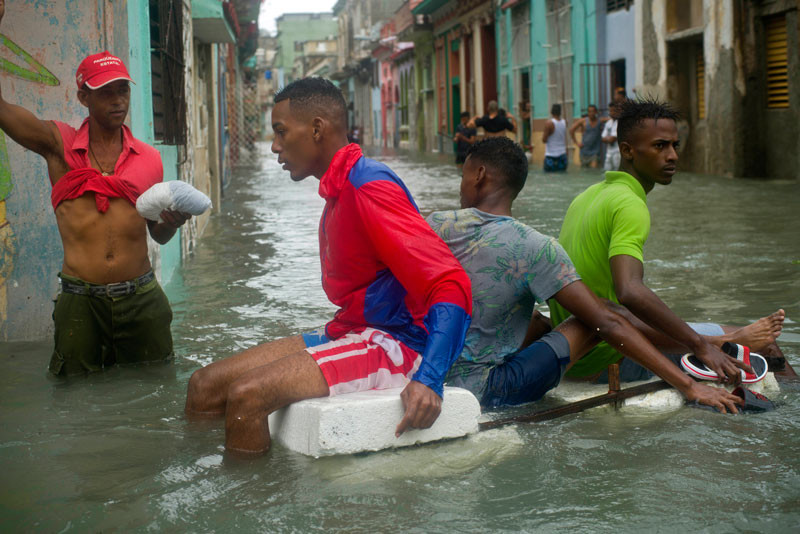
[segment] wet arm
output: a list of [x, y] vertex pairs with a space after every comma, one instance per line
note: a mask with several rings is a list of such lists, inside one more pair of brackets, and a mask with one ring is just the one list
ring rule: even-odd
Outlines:
[[720, 376], [727, 376], [734, 383], [738, 383], [741, 379], [738, 367], [745, 368], [744, 364], [735, 360], [724, 354], [707, 340], [698, 334], [678, 316], [650, 289], [643, 283], [643, 265], [638, 259], [621, 253], [609, 259], [616, 294], [619, 302], [645, 323], [669, 336], [688, 348]]
[[147, 220], [148, 229], [152, 238], [158, 243], [162, 245], [166, 244], [175, 234], [178, 228], [191, 218], [190, 214], [169, 210], [164, 210], [161, 214], [162, 222]]
[[554, 131], [554, 126], [552, 122], [553, 121], [548, 121], [545, 125], [543, 132], [542, 139], [542, 143], [546, 143], [549, 137]]
[[508, 113], [507, 118], [512, 127], [511, 132], [516, 132], [517, 128], [517, 122], [514, 116], [509, 114]]
[[605, 304], [580, 280], [570, 284], [555, 294], [554, 298], [567, 310], [596, 333], [597, 337], [605, 341], [616, 350], [653, 372], [678, 390], [690, 400], [698, 400], [703, 403], [717, 407], [724, 411], [735, 411], [736, 397], [723, 390], [702, 386], [686, 375], [657, 349], [628, 321]]
[[50, 121], [42, 121], [25, 108], [9, 103], [3, 98], [2, 89], [0, 89], [0, 128], [12, 139], [23, 147], [39, 154], [48, 159], [52, 157], [62, 157], [62, 143], [60, 134], [56, 126]]
[[584, 122], [583, 120], [579, 120], [572, 125], [569, 130], [570, 135], [573, 141], [576, 145], [580, 145], [579, 141], [577, 140], [575, 135], [578, 130], [583, 128]]
[[542, 314], [538, 311], [534, 311], [525, 336], [520, 348], [525, 348], [552, 330], [552, 323], [550, 319]]

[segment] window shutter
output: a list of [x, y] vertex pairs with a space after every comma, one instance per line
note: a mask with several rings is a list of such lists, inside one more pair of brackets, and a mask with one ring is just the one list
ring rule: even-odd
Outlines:
[[703, 51], [703, 47], [699, 46], [696, 53], [696, 77], [697, 115], [700, 120], [705, 119], [705, 69]]
[[788, 71], [788, 53], [786, 20], [785, 15], [781, 15], [764, 19], [765, 32], [767, 103], [767, 108], [789, 108]]

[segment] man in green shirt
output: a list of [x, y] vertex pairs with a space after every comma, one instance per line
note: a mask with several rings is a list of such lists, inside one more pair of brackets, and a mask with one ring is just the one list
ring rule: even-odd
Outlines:
[[[485, 407], [507, 406], [536, 401], [559, 383], [563, 373], [602, 338], [633, 360], [653, 371], [683, 394], [688, 400], [715, 407], [720, 411], [736, 413], [739, 399], [725, 390], [696, 382], [678, 369], [628, 321], [610, 308], [609, 302], [600, 300], [579, 278], [569, 259], [557, 242], [512, 217], [512, 203], [525, 184], [528, 172], [528, 160], [520, 145], [504, 137], [492, 137], [471, 145], [461, 172], [461, 210], [433, 212], [427, 219], [433, 230], [443, 238], [470, 278], [472, 289], [472, 315], [463, 350], [448, 376], [446, 383], [471, 390]], [[574, 314], [551, 331], [541, 315], [534, 311], [535, 304], [552, 298]]]
[[[627, 317], [660, 348], [668, 352], [693, 352], [724, 381], [735, 384], [741, 380], [740, 368], [750, 371], [747, 365], [722, 353], [719, 347], [725, 340], [750, 346], [755, 352], [773, 344], [782, 327], [784, 312], [780, 310], [744, 328], [729, 332], [719, 329], [716, 336], [703, 336], [676, 315], [643, 282], [643, 247], [650, 230], [650, 218], [645, 196], [656, 184], [669, 185], [676, 171], [678, 139], [676, 123], [677, 113], [666, 104], [647, 100], [623, 100], [617, 107], [618, 130], [617, 134], [621, 156], [620, 171], [607, 171], [605, 181], [592, 186], [575, 198], [566, 213], [559, 239], [583, 280], [598, 296], [622, 305], [631, 313]], [[599, 373], [623, 356], [606, 344], [601, 344], [573, 366], [567, 374], [574, 377], [589, 376]], [[553, 324], [559, 324], [571, 314], [555, 301], [550, 301]]]

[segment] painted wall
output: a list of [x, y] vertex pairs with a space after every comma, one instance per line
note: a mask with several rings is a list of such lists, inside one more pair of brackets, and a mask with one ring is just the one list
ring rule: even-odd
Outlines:
[[[136, 83], [131, 86], [131, 107], [128, 119], [132, 132], [135, 137], [154, 146], [161, 155], [165, 181], [178, 179], [178, 158], [177, 147], [155, 142], [153, 119], [149, 25], [136, 22], [149, 19], [149, 5], [145, 2], [128, 2], [127, 7], [125, 25], [130, 39], [120, 43], [120, 49], [125, 51], [123, 58], [127, 56], [126, 64], [132, 77]], [[159, 245], [148, 236], [148, 249], [153, 269], [162, 284], [167, 283], [180, 264], [181, 252], [180, 244], [181, 230], [165, 245]]]
[[605, 20], [605, 57], [598, 55], [598, 60], [603, 63], [609, 63], [616, 60], [625, 59], [626, 77], [626, 93], [632, 96], [636, 78], [635, 39], [635, 32], [631, 30], [635, 27], [635, 15], [636, 3], [628, 9], [618, 10], [607, 14]]
[[572, 5], [571, 32], [573, 57], [573, 98], [574, 102], [573, 111], [573, 116], [566, 119], [581, 117], [581, 111], [589, 104], [581, 100], [581, 81], [580, 64], [593, 64], [598, 62], [597, 53], [597, 41], [596, 12], [592, 3], [579, 0], [573, 0]]
[[547, 62], [547, 49], [544, 45], [548, 45], [546, 10], [545, 2], [532, 2], [531, 22], [532, 28], [530, 33], [532, 42], [531, 53], [531, 59], [533, 66], [532, 78], [531, 82], [533, 94], [532, 103], [532, 112], [535, 119], [546, 119], [549, 115], [548, 81]]

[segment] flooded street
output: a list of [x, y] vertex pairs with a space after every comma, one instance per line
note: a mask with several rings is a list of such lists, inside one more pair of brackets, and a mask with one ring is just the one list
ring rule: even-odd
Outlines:
[[[193, 255], [165, 287], [174, 310], [175, 365], [115, 369], [85, 378], [59, 382], [45, 375], [52, 342], [0, 344], [3, 372], [0, 381], [0, 527], [2, 531], [361, 532], [541, 532], [738, 531], [796, 532], [800, 519], [800, 383], [783, 384], [775, 413], [734, 417], [687, 408], [659, 412], [603, 409], [551, 421], [484, 432], [470, 438], [394, 451], [315, 460], [278, 447], [255, 461], [234, 461], [223, 454], [223, 422], [189, 423], [183, 417], [186, 384], [194, 369], [258, 343], [310, 330], [328, 321], [334, 310], [321, 290], [317, 228], [323, 203], [313, 178], [294, 184], [264, 144], [262, 167], [239, 172], [226, 192], [220, 213], [212, 217]], [[645, 281], [686, 320], [744, 324], [783, 307], [788, 315], [780, 343], [790, 362], [800, 371], [800, 183], [737, 180], [679, 173], [670, 187], [657, 187], [649, 196], [653, 227], [645, 252]], [[545, 234], [557, 235], [567, 206], [576, 194], [602, 177], [599, 173], [544, 174], [535, 168], [515, 205], [514, 216]], [[459, 177], [449, 157], [377, 153], [407, 184], [422, 212], [458, 207]]]

